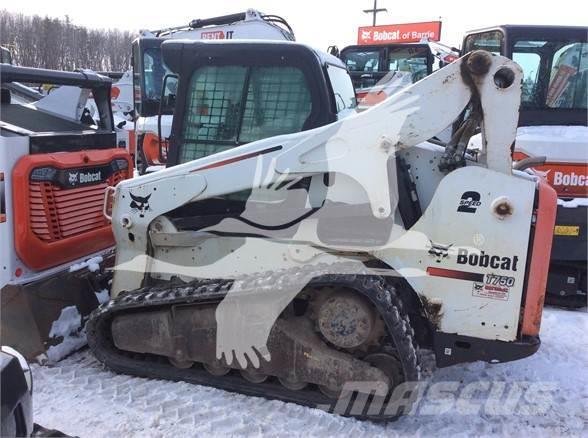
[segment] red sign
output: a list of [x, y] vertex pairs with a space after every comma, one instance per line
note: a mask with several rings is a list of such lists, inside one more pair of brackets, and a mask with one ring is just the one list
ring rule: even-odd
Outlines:
[[358, 45], [364, 45], [419, 42], [424, 39], [435, 41], [440, 41], [441, 25], [441, 21], [410, 23], [362, 27], [358, 28]]

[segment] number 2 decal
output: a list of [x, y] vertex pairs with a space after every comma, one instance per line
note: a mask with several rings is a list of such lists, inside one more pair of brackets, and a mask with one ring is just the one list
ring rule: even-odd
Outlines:
[[467, 191], [462, 194], [457, 211], [463, 213], [475, 213], [477, 209], [481, 204], [480, 200], [481, 198], [480, 193], [473, 191]]

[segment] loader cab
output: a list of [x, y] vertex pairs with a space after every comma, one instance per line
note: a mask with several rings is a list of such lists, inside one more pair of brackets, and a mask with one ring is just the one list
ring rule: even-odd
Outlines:
[[344, 64], [338, 59], [325, 53], [318, 52], [304, 45], [290, 42], [243, 41], [224, 42], [175, 41], [169, 40], [162, 44], [163, 57], [172, 72], [179, 76], [178, 90], [170, 141], [168, 167], [197, 159], [264, 138], [307, 130], [328, 124], [354, 111], [356, 103], [354, 89]]
[[390, 72], [399, 72], [407, 75], [411, 84], [420, 80], [432, 73], [434, 57], [429, 48], [428, 44], [408, 44], [369, 45], [355, 45], [346, 47], [342, 49], [339, 56], [349, 70], [353, 83], [360, 97], [377, 84]]
[[514, 60], [522, 67], [524, 75], [519, 126], [548, 125], [585, 125], [587, 120], [588, 58], [588, 27], [504, 25], [470, 32], [465, 36], [462, 47], [464, 53], [479, 49], [502, 55]]

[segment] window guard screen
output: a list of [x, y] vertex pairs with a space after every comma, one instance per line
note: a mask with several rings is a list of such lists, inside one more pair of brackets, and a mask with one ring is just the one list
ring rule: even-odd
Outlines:
[[303, 72], [293, 67], [205, 66], [194, 72], [191, 81], [183, 130], [183, 142], [180, 153], [180, 162], [186, 162], [226, 150], [242, 144], [273, 136], [301, 131], [311, 112], [312, 107], [310, 91]]

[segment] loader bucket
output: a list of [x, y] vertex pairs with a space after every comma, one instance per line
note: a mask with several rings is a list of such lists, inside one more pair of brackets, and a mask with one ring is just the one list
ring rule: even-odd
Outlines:
[[[85, 319], [99, 304], [96, 294], [107, 285], [108, 275], [98, 275], [86, 268], [73, 272], [65, 270], [44, 279], [21, 285], [8, 284], [0, 291], [1, 309], [1, 324], [0, 339], [1, 345], [7, 345], [13, 347], [29, 360], [35, 360], [52, 346], [60, 344], [64, 339], [60, 336], [51, 335], [53, 324], [59, 320], [64, 309], [70, 308], [75, 315], [76, 310], [81, 316], [80, 324], [84, 325]], [[104, 262], [112, 264], [113, 258], [111, 254]]]

